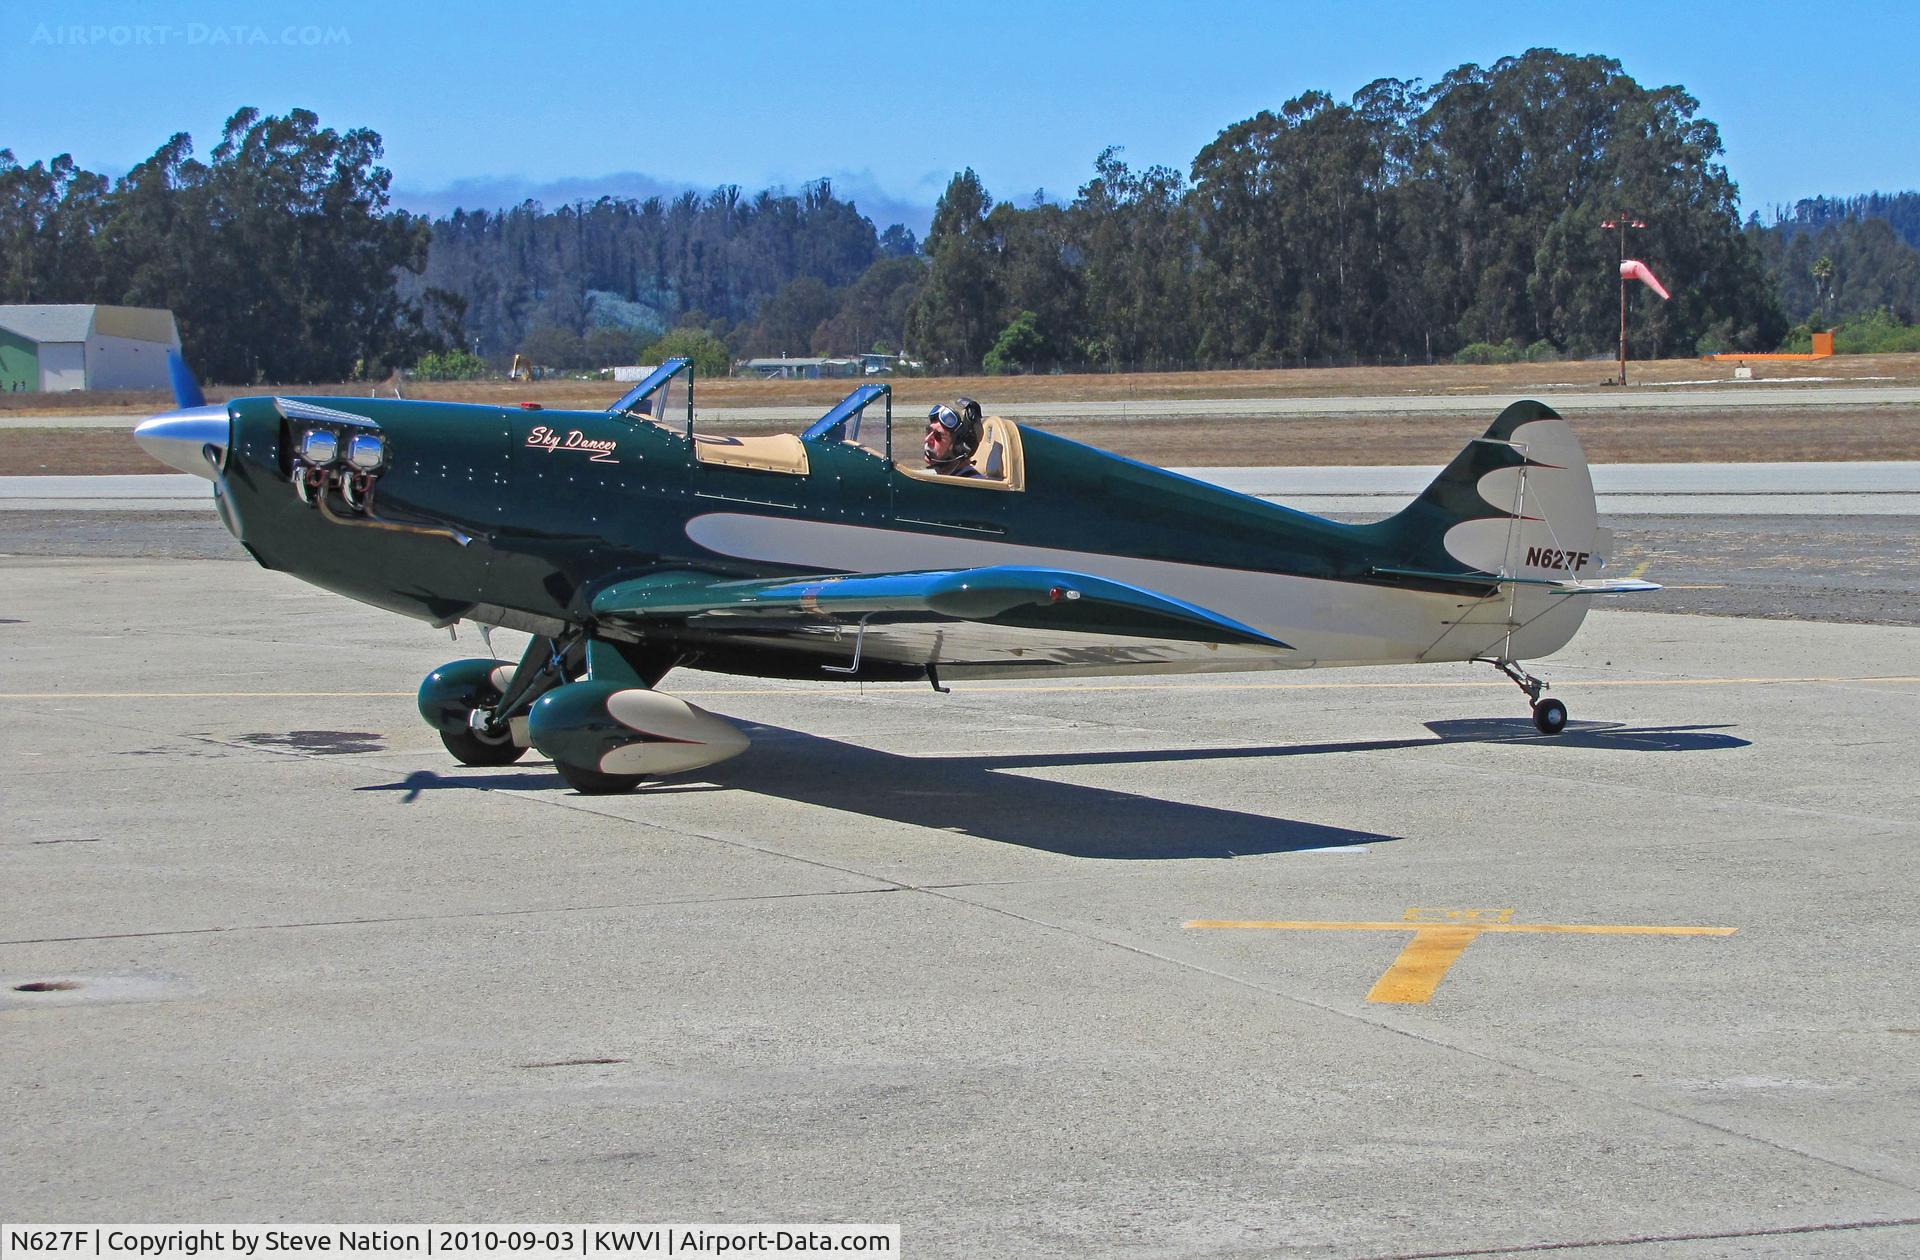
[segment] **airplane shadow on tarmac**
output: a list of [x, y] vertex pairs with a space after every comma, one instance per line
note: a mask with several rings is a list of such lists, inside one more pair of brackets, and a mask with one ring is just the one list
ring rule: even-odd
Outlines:
[[[1025, 775], [1017, 771], [1079, 766], [1122, 766], [1233, 760], [1260, 762], [1286, 757], [1435, 747], [1455, 743], [1522, 742], [1576, 748], [1674, 752], [1737, 748], [1749, 742], [1708, 727], [1630, 727], [1616, 723], [1571, 723], [1560, 737], [1541, 737], [1528, 719], [1470, 719], [1427, 723], [1434, 737], [1306, 744], [949, 756], [900, 755], [770, 725], [741, 723], [755, 742], [746, 755], [699, 772], [699, 781], [669, 780], [641, 788], [641, 796], [694, 794], [726, 790], [748, 792], [933, 830], [962, 834], [1069, 856], [1113, 860], [1221, 858], [1391, 842], [1400, 837]], [[408, 804], [430, 789], [534, 789], [558, 779], [526, 770], [450, 776], [419, 770], [400, 783], [371, 785], [358, 790], [399, 792]]]
[[[1622, 723], [1570, 721], [1562, 733], [1556, 736], [1541, 735], [1530, 718], [1479, 718], [1428, 722], [1424, 724], [1443, 743], [1470, 742], [1512, 742], [1564, 747], [1628, 751], [1687, 752], [1726, 750], [1750, 746], [1750, 740], [1721, 733], [1726, 727], [1709, 725], [1634, 727]], [[1417, 746], [1432, 741], [1408, 741], [1401, 746]]]

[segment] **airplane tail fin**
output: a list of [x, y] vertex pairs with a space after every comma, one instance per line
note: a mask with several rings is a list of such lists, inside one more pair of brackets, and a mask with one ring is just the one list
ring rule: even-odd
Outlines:
[[[1483, 436], [1469, 443], [1411, 505], [1379, 526], [1398, 557], [1381, 572], [1434, 578], [1460, 573], [1466, 584], [1485, 583], [1484, 605], [1464, 617], [1446, 652], [1520, 660], [1544, 656], [1564, 645], [1577, 630], [1594, 594], [1653, 588], [1651, 584], [1597, 581], [1612, 548], [1611, 531], [1599, 527], [1590, 472], [1580, 443], [1567, 423], [1546, 404], [1529, 400], [1508, 405]], [[1478, 628], [1485, 644], [1466, 647]]]
[[1484, 573], [1562, 580], [1594, 576], [1604, 562], [1608, 539], [1598, 527], [1594, 493], [1585, 454], [1571, 428], [1550, 407], [1531, 400], [1508, 405], [1483, 436], [1469, 443], [1408, 508], [1391, 520], [1429, 543], [1437, 539], [1441, 554], [1431, 557]]

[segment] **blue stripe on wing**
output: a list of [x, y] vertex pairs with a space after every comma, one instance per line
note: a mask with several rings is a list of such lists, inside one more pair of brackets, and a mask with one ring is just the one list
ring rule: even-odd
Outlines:
[[591, 605], [596, 616], [617, 621], [698, 621], [709, 629], [730, 618], [773, 619], [809, 618], [865, 620], [870, 624], [951, 620], [1041, 630], [1238, 644], [1289, 650], [1291, 646], [1249, 625], [1188, 602], [1125, 583], [1078, 572], [1031, 566], [991, 566], [974, 569], [738, 581], [685, 572], [656, 574], [619, 582], [599, 592]]

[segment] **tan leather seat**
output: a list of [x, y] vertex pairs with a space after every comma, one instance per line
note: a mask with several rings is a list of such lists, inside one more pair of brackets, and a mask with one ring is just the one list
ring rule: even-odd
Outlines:
[[805, 445], [797, 435], [789, 434], [744, 437], [695, 434], [694, 452], [697, 462], [793, 475], [806, 475], [810, 469]]

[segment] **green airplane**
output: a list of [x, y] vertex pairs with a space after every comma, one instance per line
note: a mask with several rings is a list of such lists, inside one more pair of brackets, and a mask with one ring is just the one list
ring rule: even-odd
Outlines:
[[[364, 602], [447, 628], [465, 620], [533, 635], [521, 660], [467, 659], [436, 669], [420, 686], [418, 708], [459, 762], [503, 766], [536, 747], [579, 792], [612, 793], [741, 753], [749, 741], [732, 723], [656, 690], [676, 666], [788, 679], [928, 681], [1176, 673], [1487, 661], [1523, 688], [1541, 733], [1563, 731], [1568, 711], [1521, 662], [1549, 655], [1573, 638], [1595, 595], [1659, 589], [1649, 582], [1599, 578], [1609, 548], [1578, 439], [1552, 409], [1535, 401], [1514, 402], [1405, 509], [1378, 523], [1341, 525], [994, 417], [968, 417], [968, 457], [925, 468], [920, 445], [896, 460], [890, 386], [863, 384], [802, 433], [736, 438], [695, 432], [691, 366], [674, 358], [603, 412], [559, 411], [396, 399], [251, 397], [209, 407], [183, 364], [174, 364], [178, 409], [139, 424], [135, 439], [162, 462], [210, 478], [220, 518], [257, 563]], [[955, 412], [928, 420], [932, 443]]]

